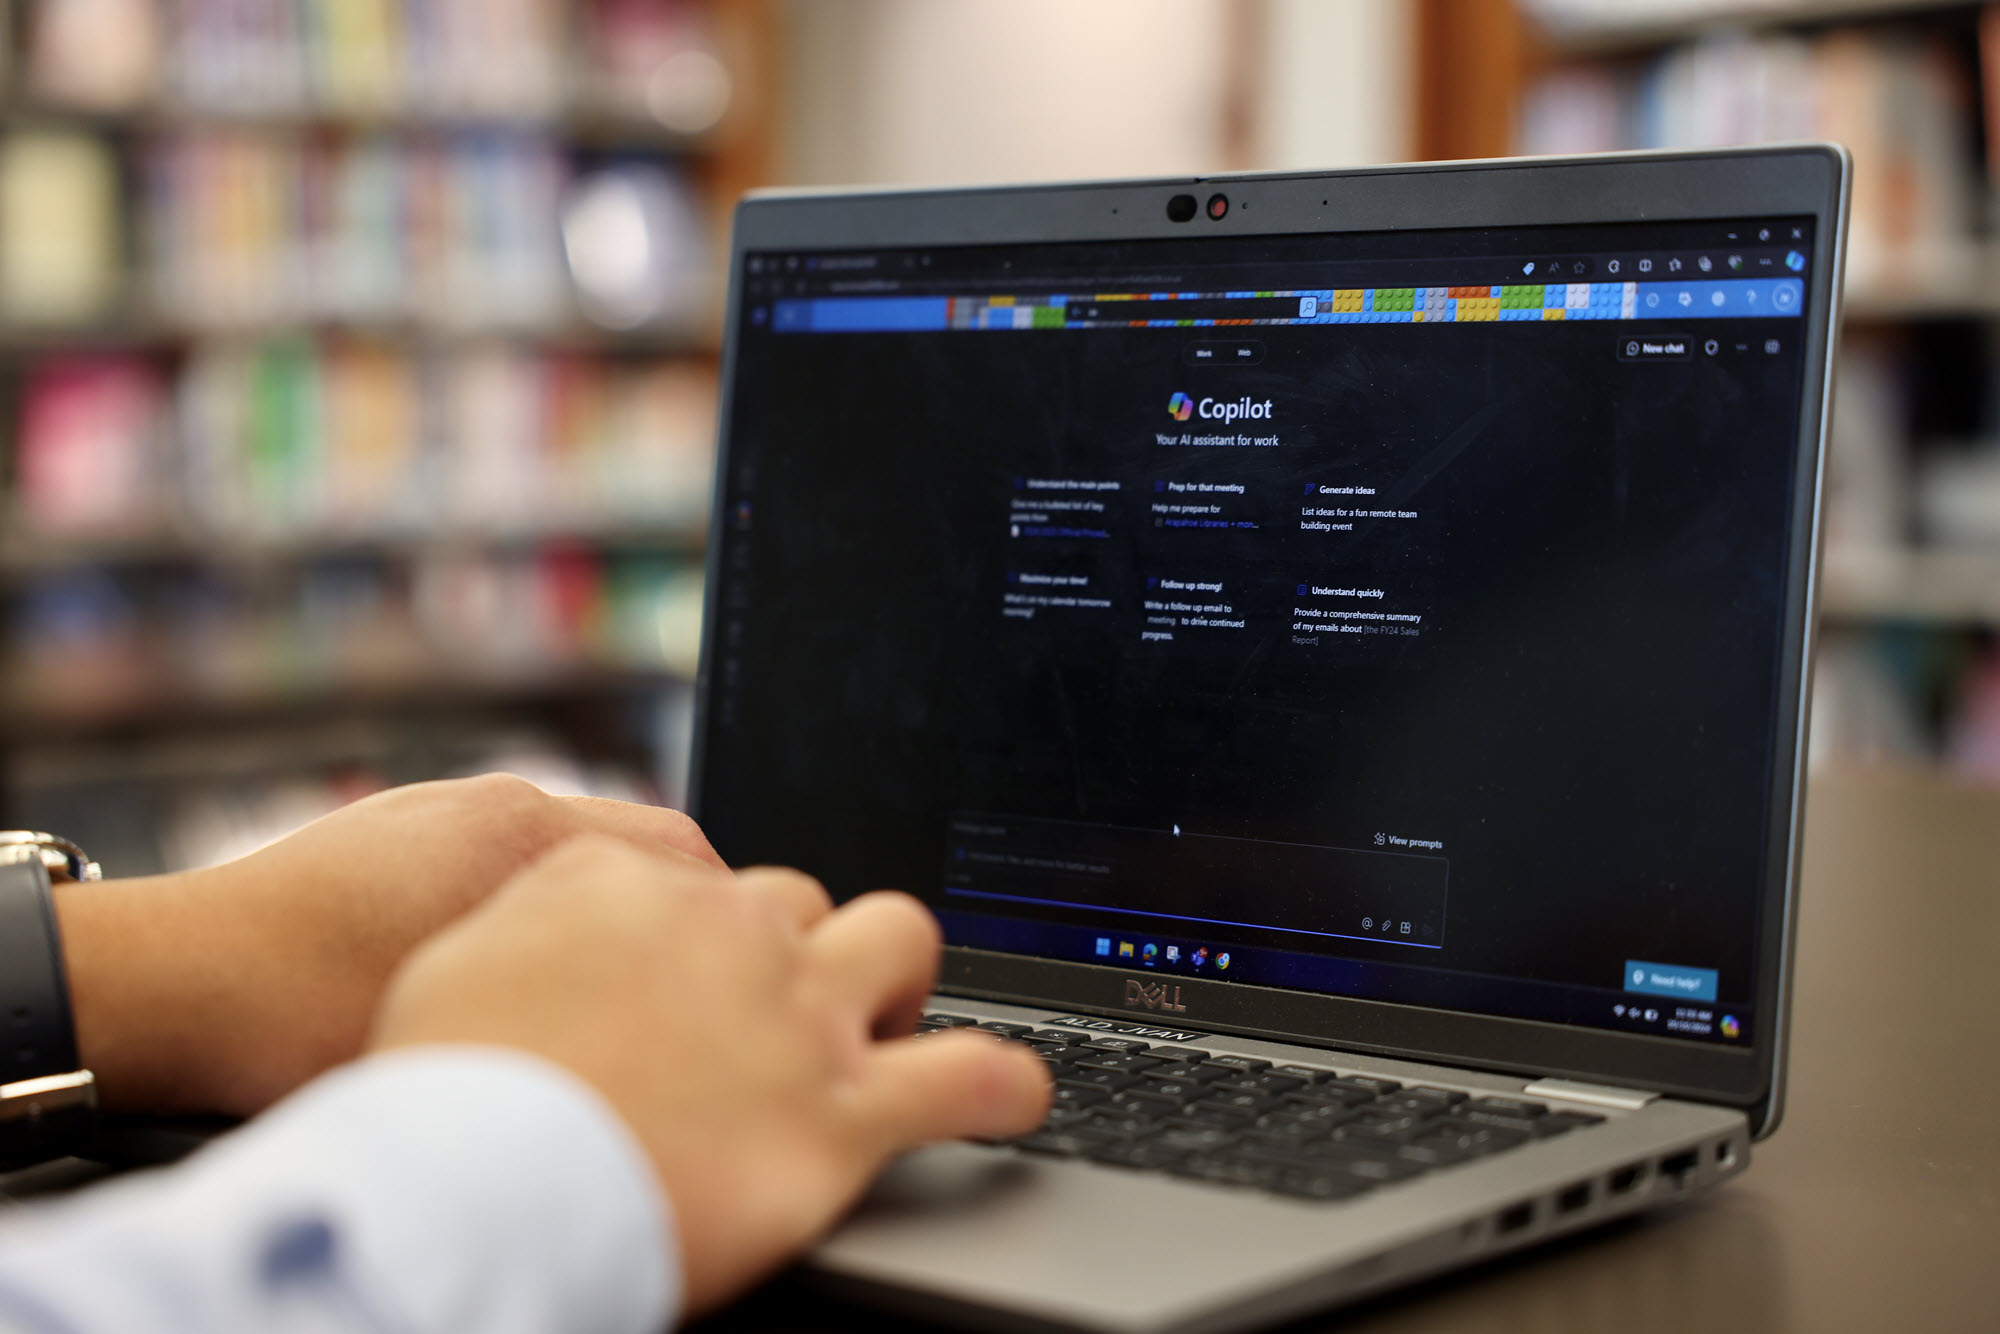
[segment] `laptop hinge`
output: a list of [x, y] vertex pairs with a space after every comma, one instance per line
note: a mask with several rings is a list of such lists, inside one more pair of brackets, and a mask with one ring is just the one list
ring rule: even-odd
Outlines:
[[1524, 1091], [1529, 1095], [1545, 1097], [1596, 1105], [1621, 1110], [1638, 1110], [1659, 1098], [1659, 1094], [1641, 1090], [1556, 1079], [1542, 1079], [1528, 1085]]

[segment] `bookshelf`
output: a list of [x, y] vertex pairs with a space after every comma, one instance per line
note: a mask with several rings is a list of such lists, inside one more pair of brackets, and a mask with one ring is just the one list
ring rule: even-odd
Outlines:
[[1671, 1], [1617, 6], [1599, 4], [1551, 5], [1539, 29], [1538, 43], [1548, 56], [1559, 59], [1594, 59], [1646, 53], [1707, 37], [1722, 29], [1743, 33], [1801, 30], [1855, 22], [1915, 17], [1955, 7], [1951, 0], [1770, 0], [1766, 3], [1743, 3], [1739, 0], [1698, 0], [1676, 3]]
[[1419, 0], [1416, 125], [1422, 155], [1436, 158], [1833, 138], [1855, 150], [1856, 172], [1843, 343], [1830, 448], [1826, 554], [1821, 585], [1822, 651], [1814, 749], [1823, 755], [1940, 762], [2000, 782], [2000, 392], [2000, 56], [2000, 9], [1963, 0], [1513, 0]]
[[0, 820], [57, 827], [125, 850], [124, 874], [220, 854], [277, 818], [263, 793], [290, 791], [285, 819], [373, 786], [506, 763], [586, 791], [676, 800], [700, 607], [719, 335], [719, 257], [734, 197], [769, 176], [776, 138], [781, 8], [763, 0], [0, 0], [0, 414], [6, 519], [0, 530]]

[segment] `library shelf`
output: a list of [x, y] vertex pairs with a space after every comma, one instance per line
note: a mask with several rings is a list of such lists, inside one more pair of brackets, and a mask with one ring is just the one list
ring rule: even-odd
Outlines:
[[1896, 548], [1829, 548], [1824, 557], [1819, 607], [1822, 621], [1849, 624], [1909, 623], [1919, 625], [2000, 628], [2000, 549], [1911, 546]]
[[1976, 0], [1796, 0], [1792, 3], [1728, 3], [1688, 7], [1689, 14], [1629, 19], [1591, 19], [1541, 25], [1534, 36], [1539, 50], [1551, 60], [1577, 60], [1634, 57], [1720, 33], [1746, 33], [1896, 19], [1948, 11], [1976, 10]]
[[0, 695], [0, 742], [11, 745], [117, 735], [182, 734], [203, 729], [414, 712], [430, 716], [449, 710], [502, 710], [510, 712], [622, 697], [646, 698], [687, 681], [685, 674], [663, 666], [584, 664], [514, 670], [427, 669], [407, 672], [355, 674], [294, 681], [269, 680], [250, 688], [233, 682], [227, 690], [201, 690], [178, 685], [91, 695], [60, 696], [15, 688]]

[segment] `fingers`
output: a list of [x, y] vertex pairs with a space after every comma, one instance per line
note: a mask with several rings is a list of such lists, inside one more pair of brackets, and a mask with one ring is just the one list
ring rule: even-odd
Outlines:
[[737, 882], [745, 891], [767, 895], [776, 903], [784, 917], [804, 932], [810, 932], [833, 912], [834, 906], [830, 895], [817, 880], [800, 872], [786, 868], [756, 867], [738, 873]]
[[952, 1031], [878, 1044], [857, 1092], [855, 1107], [861, 1135], [884, 1158], [931, 1141], [964, 1138], [1001, 1138], [1030, 1133], [1047, 1115], [1052, 1083], [1042, 1062], [1024, 1046], [976, 1032]]
[[655, 851], [672, 853], [720, 869], [728, 869], [698, 826], [688, 815], [676, 810], [584, 796], [566, 796], [555, 798], [577, 821], [579, 830], [613, 835]]
[[914, 898], [894, 891], [878, 891], [857, 897], [826, 918], [808, 938], [808, 948], [822, 980], [835, 997], [868, 1019], [870, 1030], [877, 1035], [907, 1035], [934, 985], [942, 941], [935, 918]]

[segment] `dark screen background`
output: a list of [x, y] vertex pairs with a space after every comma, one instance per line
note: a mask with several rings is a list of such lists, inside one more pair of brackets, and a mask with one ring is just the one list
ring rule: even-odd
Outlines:
[[[721, 591], [700, 817], [727, 860], [803, 866], [841, 896], [884, 885], [939, 900], [948, 816], [964, 810], [1361, 848], [1383, 830], [1440, 841], [1451, 868], [1443, 949], [1421, 962], [1455, 970], [1615, 989], [1629, 957], [1720, 969], [1722, 1000], [1751, 998], [1801, 349], [1635, 365], [1615, 356], [1622, 323], [1256, 327], [1265, 355], [1256, 367], [1189, 367], [1183, 349], [1207, 329], [744, 335], [732, 395]], [[1304, 580], [1371, 584], [1424, 617], [1421, 635], [1293, 644], [1294, 589]], [[1009, 510], [1024, 476], [1119, 479], [1103, 540], [1010, 537]], [[1222, 577], [1246, 628], [1162, 645], [1139, 641], [1144, 578], [1165, 572]], [[1272, 400], [1276, 448], [1165, 448], [1169, 394]], [[1151, 526], [1157, 480], [1240, 482], [1256, 531], [1170, 531]], [[1085, 571], [1112, 611], [1002, 618], [1009, 571]], [[1331, 535], [1296, 531], [1305, 484], [1374, 485], [1376, 503], [1420, 516]], [[1404, 961], [1394, 943], [1327, 941], [1327, 953]], [[1298, 950], [1300, 942], [1243, 930], [1208, 935]], [[1022, 910], [1020, 915], [1089, 922], [1073, 909]]]

